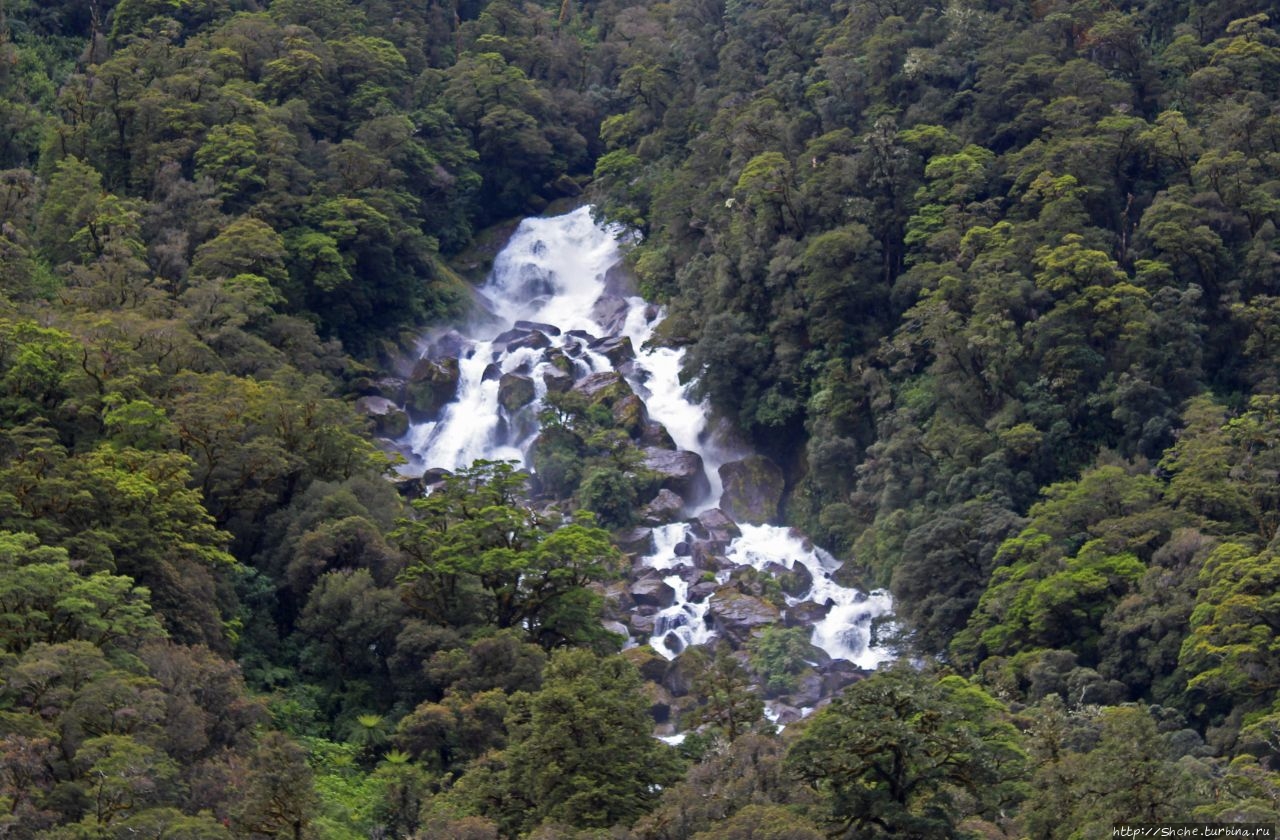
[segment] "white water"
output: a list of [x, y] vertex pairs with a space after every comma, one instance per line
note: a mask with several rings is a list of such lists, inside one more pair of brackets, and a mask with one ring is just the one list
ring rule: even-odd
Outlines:
[[[606, 290], [606, 272], [619, 260], [618, 230], [597, 226], [586, 206], [564, 216], [524, 220], [495, 260], [493, 272], [480, 292], [496, 318], [470, 330], [470, 345], [461, 358], [458, 396], [437, 421], [413, 426], [407, 438], [420, 468], [460, 469], [478, 458], [526, 461], [525, 455], [537, 432], [536, 417], [547, 388], [541, 375], [549, 364], [541, 349], [512, 349], [494, 340], [520, 320], [555, 325], [561, 334], [547, 336], [551, 345], [573, 359], [579, 375], [611, 369], [609, 359], [587, 348], [588, 339], [567, 334], [576, 329], [596, 338], [608, 337], [608, 325], [593, 319], [593, 308]], [[890, 652], [871, 644], [871, 622], [892, 610], [888, 594], [879, 591], [866, 595], [830, 581], [838, 561], [780, 527], [746, 525], [726, 551], [730, 561], [762, 570], [772, 561], [790, 569], [799, 562], [813, 575], [812, 592], [788, 605], [806, 601], [832, 605], [825, 619], [815, 626], [811, 642], [835, 659], [845, 659], [869, 669], [890, 658]], [[679, 379], [684, 350], [645, 347], [664, 314], [638, 297], [627, 298], [625, 320], [615, 331], [630, 338], [637, 358], [626, 376], [654, 420], [664, 425], [677, 447], [701, 455], [712, 490], [706, 499], [686, 499], [692, 512], [717, 506], [722, 489], [717, 468], [733, 456], [709, 438], [706, 405], [692, 401]], [[676, 573], [663, 578], [677, 594], [674, 604], [656, 614], [651, 646], [669, 659], [689, 645], [705, 644], [715, 636], [706, 618], [714, 595], [697, 603], [689, 601], [687, 581]], [[689, 533], [686, 524], [679, 523], [654, 529], [656, 551], [643, 562], [662, 572], [692, 565], [692, 559], [675, 555], [675, 548]], [[536, 401], [510, 415], [500, 406], [498, 372], [528, 374], [535, 383]], [[679, 650], [671, 650], [665, 642], [673, 633]], [[731, 573], [722, 570], [716, 580], [725, 584]]]

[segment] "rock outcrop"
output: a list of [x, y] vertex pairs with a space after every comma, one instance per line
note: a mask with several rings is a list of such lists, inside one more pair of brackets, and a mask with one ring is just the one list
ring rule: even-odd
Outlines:
[[724, 490], [719, 505], [737, 522], [755, 525], [776, 524], [779, 520], [779, 507], [785, 487], [785, 479], [781, 468], [768, 458], [760, 455], [751, 455], [745, 458], [724, 464], [719, 470]]

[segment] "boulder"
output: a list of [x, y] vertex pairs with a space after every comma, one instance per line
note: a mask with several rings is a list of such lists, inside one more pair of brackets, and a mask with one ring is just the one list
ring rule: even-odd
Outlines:
[[392, 483], [398, 494], [403, 498], [411, 500], [421, 498], [426, 493], [426, 486], [421, 476], [409, 476], [407, 477], [397, 477]]
[[674, 697], [679, 698], [689, 694], [697, 675], [697, 667], [689, 657], [678, 657], [669, 663], [661, 683]]
[[776, 579], [785, 594], [795, 598], [803, 597], [812, 589], [813, 581], [813, 576], [807, 567], [800, 563], [794, 563], [791, 569], [780, 563], [770, 562], [763, 569]]
[[523, 337], [511, 341], [507, 343], [507, 349], [509, 353], [520, 349], [532, 349], [539, 350], [547, 348], [551, 346], [551, 340], [543, 333], [539, 331], [533, 331]]
[[473, 341], [455, 330], [449, 330], [433, 339], [428, 346], [425, 355], [429, 358], [439, 360], [450, 358], [462, 358], [470, 354], [474, 347]]
[[[685, 504], [683, 497], [667, 489], [661, 489], [655, 498], [640, 509], [640, 521], [647, 526], [657, 526], [671, 523], [677, 519]], [[676, 555], [680, 557], [679, 547], [687, 545], [681, 542], [677, 547]], [[685, 555], [690, 553], [686, 548]]]
[[446, 358], [439, 361], [423, 358], [417, 362], [405, 386], [405, 409], [412, 422], [424, 422], [435, 419], [446, 405], [456, 399], [460, 375], [459, 365], [456, 358]]
[[605, 371], [590, 374], [577, 382], [572, 389], [580, 393], [593, 402], [601, 402], [611, 405], [618, 398], [633, 394], [632, 390], [620, 373]]
[[720, 588], [721, 584], [716, 581], [712, 580], [710, 581], [700, 581], [690, 586], [687, 595], [687, 601], [694, 603], [700, 603], [713, 594]]
[[645, 644], [623, 650], [620, 655], [634, 665], [646, 681], [654, 683], [660, 683], [669, 667], [669, 662], [654, 651], [649, 645]]
[[606, 357], [611, 363], [615, 369], [635, 359], [635, 352], [629, 336], [610, 336], [592, 343], [588, 348]]
[[786, 608], [785, 617], [785, 626], [790, 627], [811, 627], [824, 619], [831, 609], [831, 603], [820, 604], [810, 601], [805, 601]]
[[777, 523], [779, 517], [779, 507], [785, 487], [785, 479], [781, 468], [768, 458], [760, 455], [753, 455], [723, 465], [718, 469], [724, 489], [719, 505], [736, 521], [757, 525]]
[[574, 382], [574, 378], [572, 374], [553, 366], [548, 366], [542, 369], [542, 377], [548, 392], [553, 393], [565, 393], [572, 389]]
[[701, 457], [696, 453], [680, 450], [667, 450], [650, 447], [642, 449], [644, 458], [643, 465], [645, 469], [657, 474], [659, 487], [671, 490], [687, 500], [696, 500], [702, 498], [709, 492], [710, 486], [704, 471]]
[[513, 325], [514, 329], [527, 331], [531, 332], [536, 331], [548, 336], [560, 336], [561, 332], [560, 328], [550, 324], [523, 320], [517, 320]]
[[482, 381], [489, 381], [498, 380], [502, 377], [503, 373], [501, 366], [498, 362], [490, 362], [485, 368], [482, 373]]
[[524, 406], [532, 402], [535, 396], [535, 387], [532, 379], [525, 375], [513, 373], [502, 374], [499, 381], [498, 400], [501, 406], [509, 412], [513, 413]]
[[791, 705], [802, 707], [814, 707], [827, 695], [824, 691], [824, 677], [812, 670], [807, 669], [796, 677], [796, 688], [787, 694]]
[[732, 586], [723, 586], [716, 590], [708, 608], [708, 615], [712, 620], [717, 632], [737, 646], [745, 644], [756, 630], [779, 623], [780, 614], [777, 608], [765, 600], [742, 593]]
[[647, 577], [634, 582], [630, 589], [631, 596], [636, 604], [642, 606], [652, 606], [662, 610], [672, 605], [675, 599], [674, 589], [662, 579], [657, 577]]
[[605, 294], [598, 298], [591, 310], [590, 314], [591, 320], [600, 325], [606, 334], [613, 334], [622, 330], [626, 323], [629, 305], [625, 299], [617, 296]]
[[604, 275], [604, 290], [606, 294], [624, 298], [636, 295], [639, 283], [635, 275], [626, 262], [620, 260], [608, 269]]
[[612, 541], [619, 549], [628, 554], [646, 556], [653, 553], [655, 549], [652, 531], [646, 527], [636, 527], [612, 533]]
[[492, 344], [496, 347], [508, 344], [511, 342], [521, 340], [529, 336], [532, 331], [525, 329], [513, 328], [499, 334], [492, 339]]
[[705, 540], [717, 541], [726, 544], [741, 535], [741, 530], [733, 520], [722, 510], [718, 508], [712, 508], [699, 513], [692, 524], [695, 536]]
[[653, 635], [656, 622], [656, 615], [652, 614], [646, 615], [639, 612], [633, 612], [628, 618], [628, 623], [632, 630], [631, 635], [647, 638]]
[[630, 638], [630, 629], [623, 622], [612, 620], [602, 621], [601, 626], [608, 632], [621, 636], [624, 640]]
[[573, 375], [575, 370], [574, 362], [559, 348], [550, 348], [544, 355], [544, 359], [548, 364], [561, 371], [568, 374]]
[[374, 434], [380, 437], [395, 439], [402, 437], [407, 433], [409, 426], [409, 416], [388, 398], [377, 396], [367, 396], [357, 399], [355, 406], [357, 411], [373, 419]]
[[633, 439], [641, 437], [644, 428], [649, 420], [647, 410], [642, 400], [634, 394], [628, 394], [615, 400], [612, 407], [612, 414], [615, 427], [624, 431]]
[[823, 689], [824, 695], [829, 696], [837, 694], [850, 685], [865, 679], [871, 672], [861, 669], [853, 663], [846, 660], [831, 660], [817, 669], [823, 678]]
[[644, 447], [652, 447], [662, 449], [675, 449], [676, 445], [665, 426], [657, 421], [650, 419], [641, 431], [637, 442]]

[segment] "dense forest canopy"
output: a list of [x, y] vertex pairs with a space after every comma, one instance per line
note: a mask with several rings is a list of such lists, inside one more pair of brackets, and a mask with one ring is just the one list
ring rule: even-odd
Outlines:
[[[1103, 837], [1124, 820], [1280, 821], [1280, 232], [1280, 6], [1224, 0], [982, 2], [751, 0], [430, 0], [0, 0], [0, 835], [16, 838], [534, 838]], [[787, 518], [844, 559], [848, 577], [893, 590], [906, 664], [884, 669], [781, 735], [763, 715], [762, 694], [802, 672], [781, 629], [740, 649], [693, 650], [672, 667], [603, 629], [600, 612], [625, 560], [605, 529], [631, 525], [650, 488], [616, 416], [568, 396], [548, 404], [537, 503], [507, 464], [479, 463], [412, 504], [398, 492], [369, 420], [354, 409], [421, 326], [462, 316], [471, 296], [453, 261], [489, 227], [563, 200], [584, 202], [643, 235], [626, 256], [646, 295], [669, 306], [661, 340], [687, 348], [686, 372], [719, 415], [784, 468]], [[691, 697], [679, 750], [650, 737], [657, 677]]]

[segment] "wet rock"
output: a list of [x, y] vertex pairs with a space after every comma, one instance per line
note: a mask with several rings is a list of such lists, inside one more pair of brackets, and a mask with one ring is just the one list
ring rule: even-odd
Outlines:
[[665, 426], [657, 421], [651, 419], [645, 425], [638, 438], [638, 443], [644, 447], [652, 447], [662, 449], [676, 449], [675, 443]]
[[409, 416], [388, 398], [377, 396], [366, 396], [358, 399], [355, 404], [356, 410], [373, 419], [374, 434], [380, 437], [398, 439], [407, 433], [409, 425]]
[[436, 418], [444, 406], [456, 399], [460, 374], [457, 358], [446, 358], [439, 361], [424, 358], [417, 362], [405, 386], [405, 409], [412, 422], [425, 422]]
[[589, 344], [598, 340], [598, 338], [588, 331], [580, 329], [571, 329], [566, 334], [567, 336], [579, 339]]
[[572, 389], [574, 382], [573, 374], [551, 366], [543, 369], [542, 376], [548, 392], [555, 393], [565, 393]]
[[649, 419], [647, 410], [642, 400], [634, 394], [629, 394], [619, 398], [613, 403], [612, 412], [615, 427], [621, 429], [634, 439], [639, 438]]
[[571, 375], [574, 373], [574, 363], [561, 349], [555, 348], [550, 348], [544, 355], [545, 361], [556, 369]]
[[532, 349], [539, 350], [547, 348], [551, 346], [551, 340], [543, 333], [538, 331], [534, 331], [523, 337], [506, 343], [508, 352], [513, 352], [520, 349]]
[[[691, 557], [692, 553], [692, 542], [687, 539], [676, 544], [673, 548], [673, 554], [677, 557]], [[670, 491], [661, 491], [665, 493]]]
[[616, 369], [635, 359], [635, 352], [629, 336], [611, 336], [592, 343], [588, 348], [606, 357]]
[[692, 543], [690, 555], [696, 567], [713, 571], [729, 570], [736, 567], [724, 554], [727, 543], [718, 541], [696, 540]]
[[813, 576], [807, 567], [800, 563], [794, 563], [791, 569], [780, 563], [770, 562], [763, 569], [777, 580], [784, 593], [794, 598], [804, 597], [812, 588], [813, 582]]
[[426, 486], [422, 478], [418, 476], [401, 477], [394, 480], [393, 485], [399, 495], [403, 498], [411, 500], [422, 497], [425, 494]]
[[705, 540], [710, 540], [722, 542], [726, 544], [741, 535], [741, 530], [733, 520], [722, 510], [718, 508], [712, 508], [698, 514], [692, 525], [695, 536]]
[[600, 325], [606, 333], [612, 335], [624, 329], [629, 308], [627, 301], [620, 297], [606, 294], [598, 298], [591, 310], [590, 314], [591, 320]]
[[820, 604], [810, 601], [805, 601], [786, 608], [784, 624], [788, 627], [811, 627], [824, 619], [832, 608], [830, 603]]
[[675, 654], [681, 653], [684, 648], [684, 642], [675, 632], [668, 632], [664, 637], [662, 643], [665, 648]]
[[449, 330], [433, 339], [428, 346], [425, 354], [429, 359], [442, 360], [448, 358], [463, 358], [469, 355], [474, 348], [474, 342], [455, 330]]
[[700, 581], [692, 585], [689, 589], [687, 595], [687, 600], [693, 603], [700, 603], [713, 594], [720, 588], [721, 584], [713, 579], [709, 581]]
[[535, 387], [531, 378], [522, 374], [508, 373], [502, 375], [499, 381], [498, 401], [509, 413], [514, 412], [533, 401], [535, 394]]
[[771, 703], [770, 705], [774, 713], [774, 723], [782, 726], [786, 726], [798, 722], [804, 718], [803, 712], [799, 709], [790, 705], [779, 703]]
[[785, 487], [785, 479], [781, 468], [771, 460], [761, 455], [751, 455], [746, 458], [724, 464], [718, 469], [724, 489], [719, 505], [734, 521], [757, 525], [777, 523], [779, 517], [779, 507]]
[[[679, 516], [685, 504], [684, 498], [665, 488], [659, 491], [658, 495], [640, 510], [640, 521], [647, 526], [655, 526], [667, 524], [675, 521]], [[688, 544], [680, 543], [677, 547], [677, 556], [681, 556], [678, 549]], [[689, 553], [686, 547], [685, 557]]]
[[498, 380], [502, 377], [503, 373], [501, 366], [498, 362], [492, 362], [487, 365], [482, 373], [482, 381], [491, 381]]
[[850, 685], [865, 679], [871, 672], [862, 669], [847, 660], [832, 660], [818, 669], [823, 679], [823, 690], [824, 696], [831, 696], [837, 694]]
[[660, 683], [669, 667], [669, 662], [654, 651], [649, 645], [645, 644], [622, 651], [620, 655], [634, 665], [646, 681], [656, 684]]
[[623, 637], [625, 639], [630, 638], [630, 629], [623, 623], [619, 621], [603, 621], [602, 626], [605, 630]]
[[702, 459], [697, 453], [680, 450], [667, 450], [647, 447], [642, 450], [644, 456], [643, 467], [657, 474], [659, 486], [677, 493], [687, 500], [694, 500], [704, 497], [709, 490], [709, 483], [703, 469]]
[[696, 673], [695, 666], [691, 657], [678, 657], [669, 663], [661, 681], [662, 685], [676, 698], [684, 697], [690, 693]]
[[647, 556], [655, 550], [652, 531], [645, 527], [638, 527], [615, 532], [612, 536], [613, 543], [626, 554]]
[[619, 398], [633, 393], [630, 387], [619, 373], [611, 371], [605, 371], [590, 374], [577, 382], [574, 386], [573, 390], [582, 394], [593, 402], [605, 402], [609, 404]]
[[503, 345], [526, 338], [531, 334], [531, 330], [513, 328], [499, 334], [493, 338], [492, 343], [495, 347]]
[[624, 298], [630, 297], [637, 294], [638, 282], [634, 273], [625, 262], [619, 261], [609, 268], [604, 275], [604, 290], [606, 294]]
[[634, 602], [631, 598], [628, 582], [622, 580], [606, 582], [593, 582], [587, 587], [602, 597], [605, 601], [605, 614], [611, 618], [618, 618], [625, 619], [626, 613], [635, 606]]
[[629, 616], [628, 623], [632, 629], [632, 635], [643, 637], [649, 637], [653, 635], [656, 622], [656, 615], [652, 614], [646, 615], [638, 612], [634, 612]]
[[560, 336], [561, 332], [560, 328], [550, 324], [530, 321], [526, 320], [516, 320], [512, 326], [517, 330], [522, 330], [531, 332], [536, 331], [548, 336]]
[[763, 599], [742, 593], [732, 586], [722, 586], [714, 593], [708, 611], [717, 632], [738, 646], [745, 644], [755, 631], [779, 622], [780, 614], [777, 608]]
[[824, 678], [813, 670], [807, 670], [796, 677], [796, 688], [787, 695], [792, 705], [803, 707], [812, 707], [825, 697], [824, 690]]
[[630, 588], [631, 595], [636, 604], [642, 606], [653, 606], [661, 610], [671, 606], [675, 599], [675, 590], [662, 579], [654, 577], [637, 580]]

